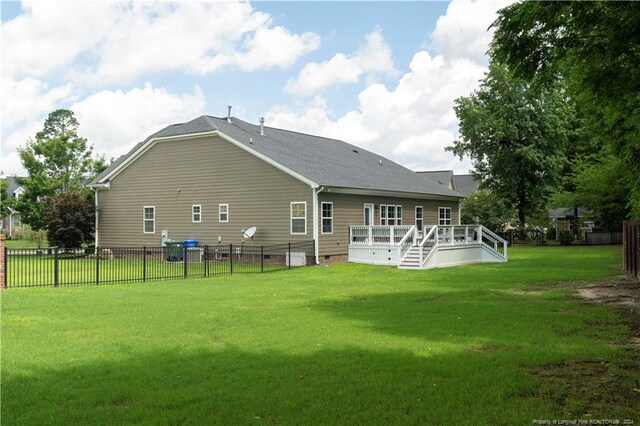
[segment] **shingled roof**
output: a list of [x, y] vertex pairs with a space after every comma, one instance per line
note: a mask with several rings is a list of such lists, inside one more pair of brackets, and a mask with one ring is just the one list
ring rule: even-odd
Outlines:
[[116, 160], [90, 184], [97, 185], [106, 183], [113, 171], [153, 140], [166, 137], [211, 132], [217, 132], [244, 146], [248, 151], [257, 153], [320, 186], [342, 188], [399, 192], [462, 198], [461, 194], [435, 181], [427, 181], [412, 171], [382, 156], [339, 140], [327, 138], [264, 126], [264, 135], [260, 135], [260, 126], [251, 124], [234, 117], [229, 121], [225, 118], [202, 116], [185, 123], [171, 125], [155, 133], [135, 146], [130, 152]]

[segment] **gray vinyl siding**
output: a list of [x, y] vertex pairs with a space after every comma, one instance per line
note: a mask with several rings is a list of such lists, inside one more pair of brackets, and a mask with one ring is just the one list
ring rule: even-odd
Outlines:
[[438, 207], [450, 207], [452, 211], [452, 224], [457, 225], [459, 214], [457, 201], [443, 201], [402, 198], [338, 194], [320, 193], [318, 203], [318, 216], [319, 226], [321, 226], [321, 202], [333, 202], [333, 234], [319, 234], [319, 256], [338, 255], [344, 255], [348, 253], [349, 235], [349, 225], [364, 225], [364, 204], [375, 204], [374, 224], [378, 225], [380, 216], [379, 206], [383, 204], [402, 205], [402, 225], [415, 225], [415, 206], [423, 206], [424, 226], [438, 224]]
[[[131, 246], [160, 246], [162, 230], [168, 230], [172, 240], [196, 239], [201, 244], [217, 244], [219, 236], [223, 244], [247, 242], [241, 237], [241, 229], [253, 226], [258, 227], [254, 239], [255, 244], [268, 244], [312, 240], [312, 190], [308, 184], [303, 183], [262, 160], [218, 137], [211, 136], [196, 139], [164, 141], [156, 144], [111, 180], [111, 189], [99, 190], [99, 245], [104, 247]], [[307, 202], [307, 235], [290, 235], [290, 202]], [[143, 206], [155, 206], [155, 234], [143, 234]], [[218, 204], [229, 204], [229, 220], [225, 224], [218, 221]], [[192, 205], [201, 205], [201, 223], [192, 223]]]

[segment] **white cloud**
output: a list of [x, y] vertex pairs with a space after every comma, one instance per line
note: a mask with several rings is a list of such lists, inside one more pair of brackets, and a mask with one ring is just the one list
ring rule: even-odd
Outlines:
[[432, 42], [430, 47], [434, 52], [445, 55], [449, 58], [466, 58], [482, 63], [487, 63], [486, 53], [492, 39], [493, 31], [488, 28], [497, 19], [496, 11], [514, 2], [514, 0], [452, 0], [449, 5], [446, 14], [440, 17], [432, 34]]
[[74, 111], [80, 125], [78, 132], [89, 140], [94, 146], [94, 153], [104, 153], [109, 157], [117, 157], [124, 154], [138, 142], [167, 125], [190, 120], [204, 113], [205, 99], [201, 89], [196, 86], [191, 94], [173, 94], [162, 88], [153, 88], [148, 82], [143, 88], [135, 88], [126, 92], [120, 91], [102, 91], [94, 94], [83, 100], [72, 105], [70, 109]]
[[59, 2], [53, 1], [23, 0], [22, 5], [26, 12], [7, 22], [3, 22], [1, 29], [1, 44], [3, 55], [3, 76], [31, 75], [40, 77], [72, 62], [82, 52], [90, 52], [112, 27], [112, 24], [117, 12], [117, 4], [102, 2], [75, 2], [68, 7], [63, 7]]
[[267, 67], [288, 67], [302, 55], [319, 48], [320, 37], [310, 32], [296, 34], [281, 26], [272, 26], [271, 17], [265, 13], [257, 11], [247, 2], [194, 2], [174, 3], [152, 2], [100, 2], [74, 3], [69, 7], [61, 7], [61, 2], [28, 0], [25, 4], [27, 12], [2, 25], [2, 48], [5, 55], [5, 76], [21, 75], [42, 76], [66, 67], [68, 77], [79, 83], [98, 85], [131, 81], [141, 75], [179, 70], [195, 73], [209, 73], [224, 67], [233, 67], [248, 71]]
[[297, 110], [282, 106], [271, 109], [266, 115], [269, 125], [341, 139], [381, 154], [415, 170], [450, 168], [462, 172], [468, 170], [470, 163], [457, 160], [452, 154], [443, 151], [445, 146], [451, 145], [456, 136], [457, 122], [453, 113], [454, 100], [458, 97], [469, 94], [477, 85], [486, 68], [465, 59], [448, 60], [442, 56], [433, 57], [425, 50], [415, 54], [409, 66], [409, 71], [400, 77], [394, 90], [388, 90], [383, 84], [373, 84], [359, 94], [359, 107], [334, 120], [332, 119], [330, 110], [323, 98], [317, 96]]
[[67, 101], [73, 96], [73, 85], [69, 83], [49, 89], [49, 87], [47, 83], [32, 77], [27, 77], [20, 80], [15, 80], [11, 78], [2, 78], [0, 85], [0, 93], [2, 93], [2, 121], [4, 126], [12, 126], [26, 120], [32, 120], [37, 118], [44, 113], [54, 110], [63, 102]]
[[25, 173], [18, 155], [17, 150], [18, 147], [24, 147], [29, 139], [35, 136], [38, 131], [42, 130], [43, 122], [34, 120], [25, 124], [19, 129], [11, 133], [5, 138], [3, 138], [2, 145], [1, 165], [0, 169], [4, 172], [5, 176], [24, 175]]
[[[449, 4], [446, 14], [439, 18], [428, 49], [415, 53], [409, 65], [409, 70], [402, 75], [391, 90], [381, 84], [370, 83], [358, 96], [358, 107], [333, 120], [330, 108], [321, 97], [316, 97], [303, 106], [295, 108], [281, 106], [272, 108], [266, 116], [272, 125], [342, 139], [379, 153], [415, 170], [452, 169], [459, 173], [467, 172], [472, 166], [468, 159], [460, 160], [443, 149], [451, 145], [458, 135], [458, 121], [453, 110], [454, 100], [461, 96], [468, 96], [476, 87], [486, 71], [486, 53], [492, 34], [486, 30], [496, 18], [496, 11], [512, 1], [488, 1], [454, 0]], [[287, 82], [287, 90], [296, 93], [313, 93], [335, 82], [350, 82], [358, 79], [360, 69], [349, 62], [353, 57], [335, 55], [329, 62], [308, 64], [296, 79]]]
[[330, 86], [340, 84], [357, 83], [362, 75], [368, 72], [371, 77], [377, 72], [393, 76], [398, 72], [394, 66], [390, 48], [384, 39], [381, 31], [378, 29], [366, 35], [366, 41], [355, 54], [349, 55], [337, 53], [329, 60], [321, 63], [313, 62], [306, 64], [297, 77], [287, 81], [285, 90], [292, 94], [307, 95], [317, 93]]

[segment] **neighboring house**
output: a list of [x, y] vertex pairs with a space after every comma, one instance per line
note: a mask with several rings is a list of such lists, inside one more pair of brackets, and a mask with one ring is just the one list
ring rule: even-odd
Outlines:
[[[572, 222], [576, 228], [576, 230], [579, 225], [580, 218], [585, 218], [591, 211], [591, 209], [581, 207], [577, 208], [577, 216], [576, 218], [574, 208], [561, 207], [548, 210], [548, 217], [553, 221], [556, 232], [556, 239], [559, 239], [560, 232], [567, 231], [572, 231]], [[590, 221], [590, 228], [593, 228], [593, 221]]]
[[[20, 213], [9, 206], [9, 214], [2, 219], [2, 232], [9, 237], [15, 237], [17, 231], [21, 225]], [[7, 197], [14, 199], [18, 199], [26, 190], [16, 182], [17, 177], [6, 177], [7, 185]]]
[[353, 225], [415, 225], [419, 228], [428, 224], [455, 225], [459, 223], [459, 203], [463, 195], [436, 182], [427, 182], [414, 172], [379, 155], [342, 141], [247, 123], [234, 117], [221, 118], [202, 116], [188, 122], [169, 126], [150, 136], [112, 164], [89, 185], [96, 190], [97, 217], [96, 244], [103, 247], [134, 246], [159, 246], [166, 237], [174, 240], [195, 239], [199, 244], [242, 243], [242, 229], [256, 226], [255, 245], [315, 240], [316, 257], [347, 256], [349, 241], [349, 227]]

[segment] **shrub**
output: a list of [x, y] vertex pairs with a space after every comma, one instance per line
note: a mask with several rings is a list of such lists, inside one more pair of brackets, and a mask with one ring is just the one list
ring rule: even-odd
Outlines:
[[559, 235], [559, 240], [561, 245], [568, 245], [572, 244], [573, 240], [573, 234], [571, 231], [565, 230], [566, 231], [561, 231]]
[[556, 231], [555, 227], [548, 227], [546, 233], [546, 239], [552, 241], [556, 239]]

